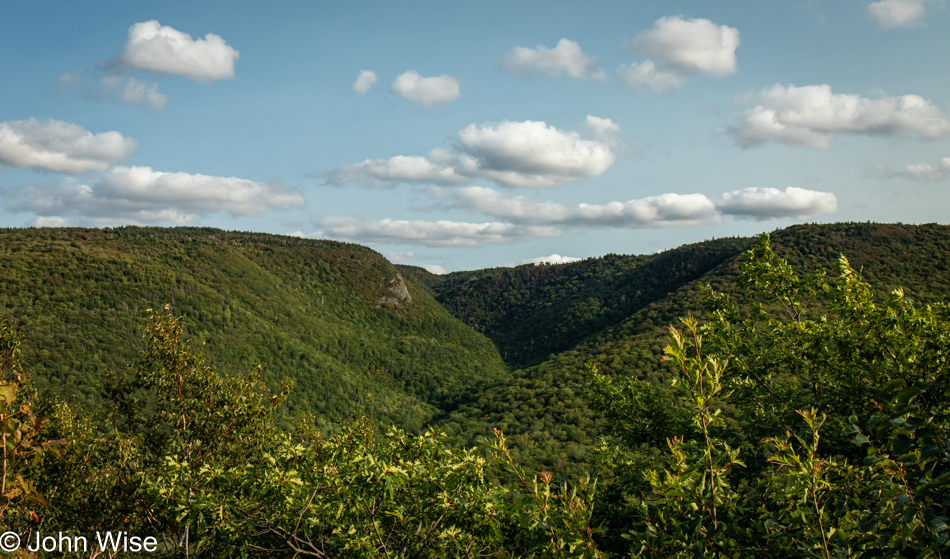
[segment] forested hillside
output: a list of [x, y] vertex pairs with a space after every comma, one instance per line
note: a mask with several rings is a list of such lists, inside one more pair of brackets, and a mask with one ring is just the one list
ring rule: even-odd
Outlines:
[[207, 228], [121, 228], [101, 230], [71, 229], [0, 229], [0, 314], [19, 324], [24, 359], [30, 363], [37, 388], [92, 409], [99, 403], [106, 373], [124, 368], [142, 350], [141, 333], [146, 310], [170, 303], [175, 314], [183, 318], [188, 335], [203, 347], [204, 354], [220, 371], [241, 371], [260, 363], [266, 383], [275, 388], [284, 377], [291, 377], [296, 385], [282, 412], [290, 418], [306, 410], [324, 424], [364, 414], [411, 429], [420, 429], [435, 412], [486, 382], [499, 379], [507, 373], [492, 343], [446, 313], [425, 289], [410, 277], [403, 281], [391, 263], [377, 253], [357, 245], [263, 234], [228, 232]]
[[[824, 557], [943, 557], [950, 549], [950, 309], [944, 302], [950, 281], [950, 227], [841, 224], [794, 227], [752, 240], [729, 239], [639, 258], [614, 257], [563, 266], [472, 272], [474, 283], [505, 277], [491, 297], [511, 301], [511, 309], [477, 300], [475, 287], [459, 288], [461, 274], [439, 279], [407, 266], [397, 269], [370, 250], [349, 245], [200, 229], [38, 230], [11, 232], [4, 239], [5, 312], [18, 309], [20, 322], [0, 316], [0, 432], [3, 436], [0, 555], [21, 545], [40, 531], [79, 537], [119, 527], [163, 557], [381, 557], [714, 557], [723, 559]], [[459, 295], [483, 327], [531, 335], [529, 325], [515, 321], [602, 297], [603, 318], [536, 328], [536, 338], [570, 347], [539, 364], [507, 372], [487, 338], [444, 313], [432, 296]], [[98, 318], [114, 330], [85, 322], [89, 335], [115, 345], [115, 353], [142, 349], [112, 374], [89, 374], [90, 383], [57, 374], [56, 352], [27, 338], [70, 340], [40, 326]], [[338, 376], [323, 376], [303, 358], [288, 363], [275, 357], [297, 343], [352, 347], [352, 336], [386, 327], [381, 336], [357, 338], [368, 353], [319, 349]], [[271, 380], [240, 366], [241, 347], [215, 346], [216, 341], [274, 344]], [[120, 303], [141, 293], [175, 300], [138, 318]], [[429, 362], [402, 370], [397, 356], [428, 334]], [[68, 399], [80, 385], [88, 392], [80, 407], [49, 400], [57, 388]], [[124, 320], [137, 321], [146, 334], [135, 344], [120, 337]], [[309, 391], [302, 399], [272, 377], [286, 372]], [[272, 336], [236, 338], [241, 317]], [[338, 398], [339, 408], [312, 406], [317, 389]], [[646, 268], [677, 280], [658, 284], [635, 270]], [[39, 557], [52, 556], [57, 538], [49, 536]], [[105, 300], [90, 294], [90, 286], [112, 289]], [[299, 326], [324, 328], [337, 336], [310, 333]], [[208, 300], [233, 312], [215, 323], [219, 312]], [[449, 350], [471, 363], [454, 366]]]
[[[515, 369], [511, 379], [472, 396], [437, 421], [440, 427], [470, 443], [490, 435], [493, 427], [503, 428], [522, 459], [533, 466], [557, 471], [589, 468], [598, 436], [605, 433], [602, 416], [591, 410], [585, 364], [593, 364], [603, 373], [645, 380], [662, 387], [668, 383], [670, 371], [661, 361], [669, 326], [685, 315], [704, 316], [702, 285], [741, 297], [736, 288], [740, 255], [750, 247], [753, 239], [721, 239], [682, 247], [651, 256], [631, 257], [612, 256], [556, 266], [527, 266], [456, 273], [428, 279], [440, 302], [464, 321], [494, 339], [502, 333], [517, 332], [517, 339], [496, 341], [500, 347], [536, 347], [556, 339], [569, 348], [536, 365]], [[924, 303], [950, 299], [950, 226], [935, 225], [832, 224], [795, 226], [772, 233], [772, 245], [777, 254], [804, 274], [823, 268], [832, 269], [843, 253], [880, 294], [902, 286], [907, 296]], [[580, 304], [599, 311], [595, 318], [584, 320], [569, 319]], [[482, 289], [493, 294], [482, 300], [473, 295]], [[592, 333], [591, 323], [606, 325]]]
[[680, 247], [651, 256], [628, 256], [611, 254], [566, 265], [528, 265], [448, 274], [429, 281], [446, 309], [493, 340], [507, 363], [516, 366], [532, 365], [546, 360], [554, 354], [568, 350], [588, 336], [616, 324], [683, 285], [697, 278], [748, 248], [749, 239], [720, 239]]
[[[435, 275], [411, 266], [394, 266], [378, 254], [358, 245], [208, 229], [123, 227], [114, 229], [25, 229], [0, 231], [0, 313], [18, 323], [38, 389], [92, 409], [99, 401], [106, 372], [122, 369], [141, 349], [140, 333], [145, 309], [170, 303], [191, 336], [221, 371], [238, 371], [259, 363], [270, 387], [289, 376], [297, 384], [281, 412], [289, 418], [302, 411], [311, 412], [323, 426], [362, 414], [415, 431], [432, 422], [461, 444], [478, 444], [497, 426], [505, 430], [516, 454], [532, 466], [557, 470], [587, 467], [603, 424], [589, 406], [585, 365], [592, 362], [604, 373], [630, 375], [662, 385], [668, 376], [660, 362], [667, 326], [683, 315], [702, 313], [701, 285], [734, 293], [739, 256], [751, 245], [752, 239], [732, 238], [704, 241], [649, 256], [609, 255], [564, 265], [531, 265]], [[881, 291], [904, 286], [908, 295], [922, 301], [942, 300], [950, 290], [950, 227], [934, 225], [835, 224], [797, 226], [773, 233], [773, 248], [799, 270], [831, 266], [842, 252]]]

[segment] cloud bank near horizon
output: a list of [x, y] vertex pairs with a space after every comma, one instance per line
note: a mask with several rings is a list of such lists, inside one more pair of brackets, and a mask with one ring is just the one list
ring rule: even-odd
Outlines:
[[789, 187], [783, 190], [772, 188], [749, 188], [728, 192], [714, 201], [703, 194], [669, 193], [621, 202], [567, 205], [548, 201], [541, 202], [485, 187], [475, 186], [452, 188], [432, 186], [427, 191], [442, 203], [441, 209], [463, 210], [482, 214], [496, 221], [477, 223], [446, 220], [431, 221], [358, 218], [354, 217], [327, 217], [318, 222], [324, 235], [348, 241], [387, 245], [419, 245], [431, 247], [466, 247], [562, 236], [568, 230], [587, 230], [603, 228], [660, 228], [720, 224], [724, 216], [746, 219], [763, 220], [788, 217], [803, 218], [837, 211], [837, 197], [832, 193]]
[[199, 216], [222, 212], [235, 216], [255, 216], [269, 210], [304, 206], [303, 195], [290, 187], [253, 181], [245, 179], [178, 172], [163, 172], [140, 166], [120, 167], [113, 168], [87, 182], [69, 176], [57, 184], [32, 184], [7, 193], [6, 208], [16, 212], [32, 212], [38, 216], [35, 223], [64, 225], [68, 223], [106, 222], [111, 223], [153, 223], [166, 222], [181, 224], [193, 222]]

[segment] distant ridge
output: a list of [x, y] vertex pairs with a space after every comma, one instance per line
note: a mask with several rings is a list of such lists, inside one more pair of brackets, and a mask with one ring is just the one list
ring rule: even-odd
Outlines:
[[[661, 359], [669, 326], [688, 314], [704, 318], [700, 286], [707, 284], [720, 291], [735, 293], [741, 255], [754, 241], [750, 237], [698, 242], [648, 256], [608, 256], [555, 266], [523, 266], [462, 272], [425, 278], [445, 308], [494, 340], [515, 370], [511, 380], [478, 393], [438, 420], [439, 425], [469, 443], [491, 434], [492, 427], [502, 428], [522, 453], [521, 457], [537, 468], [560, 470], [570, 467], [587, 468], [598, 436], [603, 432], [600, 418], [588, 408], [584, 365], [590, 362], [606, 373], [632, 376], [666, 386], [669, 377]], [[801, 275], [822, 268], [833, 270], [843, 253], [880, 294], [903, 286], [907, 295], [921, 302], [950, 301], [950, 226], [844, 223], [794, 226], [771, 232], [772, 248]], [[545, 356], [552, 347], [561, 348]]]

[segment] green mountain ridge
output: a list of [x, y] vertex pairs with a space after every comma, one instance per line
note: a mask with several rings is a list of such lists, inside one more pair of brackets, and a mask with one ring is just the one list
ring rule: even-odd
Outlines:
[[[566, 337], [574, 336], [576, 344], [542, 362], [514, 371], [510, 381], [494, 385], [462, 402], [457, 409], [437, 419], [440, 426], [471, 444], [491, 434], [492, 427], [502, 428], [519, 452], [522, 460], [538, 469], [583, 471], [589, 468], [597, 438], [607, 432], [602, 419], [590, 408], [588, 380], [583, 370], [589, 362], [603, 373], [639, 379], [666, 386], [670, 372], [661, 361], [669, 327], [688, 314], [703, 318], [702, 284], [741, 297], [735, 286], [740, 260], [754, 239], [724, 239], [687, 245], [649, 257], [607, 258], [600, 266], [628, 267], [624, 277], [636, 277], [636, 269], [651, 269], [658, 277], [679, 278], [652, 288], [652, 296], [629, 314], [590, 335], [587, 324], [566, 332]], [[907, 295], [925, 303], [950, 300], [950, 227], [931, 224], [917, 226], [851, 223], [794, 226], [771, 233], [775, 252], [802, 273], [834, 268], [843, 253], [874, 287], [884, 292], [903, 287]], [[538, 293], [519, 287], [541, 276], [551, 286], [571, 286], [591, 261], [569, 264], [462, 272], [443, 280], [430, 281], [439, 301], [448, 309], [475, 308], [473, 315], [457, 314], [459, 318], [493, 338], [497, 332], [483, 320], [484, 310], [500, 299], [525, 310], [509, 314], [542, 312], [549, 317], [567, 316], [578, 300], [595, 300], [597, 308], [616, 307], [623, 293], [601, 291], [602, 285], [614, 282], [609, 274], [575, 290], [547, 289]], [[510, 286], [507, 292], [496, 293], [481, 306], [458, 304], [454, 298], [468, 292], [456, 286], [492, 281], [499, 276]], [[546, 339], [570, 322], [566, 320], [503, 325], [508, 330], [519, 328], [521, 346]], [[714, 266], [695, 265], [706, 261], [697, 255], [712, 255], [720, 261]], [[638, 285], [626, 285], [625, 292], [635, 291]]]
[[122, 369], [138, 355], [145, 308], [159, 309], [168, 302], [185, 321], [188, 333], [220, 371], [238, 371], [260, 363], [266, 382], [275, 387], [285, 375], [292, 377], [296, 385], [284, 411], [289, 417], [306, 410], [326, 425], [361, 413], [411, 429], [419, 429], [442, 407], [480, 384], [508, 374], [491, 342], [447, 314], [425, 289], [410, 277], [404, 281], [390, 262], [375, 252], [359, 245], [202, 228], [153, 228], [125, 227], [110, 229], [0, 229], [0, 313], [19, 322], [25, 359], [31, 364], [37, 387], [88, 407], [96, 406], [106, 371]]

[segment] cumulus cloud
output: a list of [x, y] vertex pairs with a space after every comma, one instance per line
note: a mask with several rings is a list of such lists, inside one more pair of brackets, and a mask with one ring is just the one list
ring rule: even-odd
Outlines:
[[630, 50], [641, 54], [683, 74], [700, 74], [723, 76], [737, 72], [735, 52], [740, 44], [739, 31], [735, 28], [724, 25], [718, 25], [707, 19], [684, 19], [679, 16], [661, 18], [655, 22], [653, 29], [636, 36], [629, 45]]
[[352, 85], [352, 89], [356, 92], [361, 95], [365, 94], [373, 85], [377, 83], [378, 77], [376, 73], [370, 70], [362, 70], [355, 81]]
[[620, 126], [611, 119], [598, 117], [588, 114], [585, 121], [585, 127], [589, 130], [596, 136], [602, 139], [609, 138], [620, 130]]
[[31, 118], [27, 120], [0, 122], [0, 164], [67, 174], [83, 174], [105, 170], [111, 165], [127, 159], [137, 149], [137, 140], [124, 137], [118, 132], [111, 131], [95, 134], [76, 124], [52, 119], [41, 121]]
[[503, 62], [504, 67], [517, 74], [524, 79], [529, 79], [532, 73], [538, 72], [549, 78], [555, 79], [565, 75], [577, 79], [586, 79], [605, 80], [607, 76], [603, 69], [598, 66], [596, 59], [585, 54], [577, 43], [566, 38], [562, 38], [553, 49], [549, 49], [539, 44], [536, 48], [516, 47], [513, 52], [506, 56]]
[[759, 103], [724, 130], [742, 147], [759, 146], [771, 140], [795, 146], [802, 146], [822, 149], [830, 147], [836, 134], [893, 136], [913, 133], [928, 139], [938, 139], [950, 132], [950, 119], [928, 100], [914, 94], [892, 97], [867, 98], [854, 94], [833, 94], [829, 84], [798, 87], [776, 84], [749, 98]]
[[433, 156], [396, 156], [389, 159], [367, 159], [361, 162], [340, 167], [331, 173], [330, 182], [337, 185], [353, 182], [359, 182], [377, 186], [387, 186], [397, 183], [423, 183], [444, 185], [469, 183], [470, 178], [459, 175], [455, 168], [444, 162], [438, 162], [438, 152]]
[[111, 91], [117, 101], [143, 106], [152, 110], [164, 110], [167, 103], [168, 97], [160, 91], [157, 83], [145, 83], [133, 77], [124, 78], [117, 76], [103, 76], [100, 81], [105, 89]]
[[[607, 142], [584, 139], [576, 132], [565, 132], [540, 121], [502, 122], [498, 123], [472, 124], [461, 130], [456, 137], [457, 151], [439, 149], [431, 150], [427, 156], [396, 156], [389, 159], [367, 159], [362, 162], [341, 167], [330, 173], [329, 182], [337, 185], [352, 182], [359, 182], [377, 186], [398, 183], [419, 183], [445, 185], [466, 184], [477, 178], [485, 178], [504, 186], [533, 188], [553, 186], [584, 177], [602, 175], [616, 160]], [[587, 121], [607, 133], [616, 126], [612, 121], [589, 116]]]
[[877, 21], [879, 26], [886, 29], [896, 27], [912, 27], [919, 24], [925, 12], [924, 0], [882, 0], [868, 5], [869, 14]]
[[675, 72], [660, 70], [654, 62], [650, 60], [628, 65], [621, 65], [618, 71], [621, 80], [624, 84], [642, 91], [643, 86], [647, 86], [657, 93], [662, 93], [670, 89], [679, 88], [684, 84], [687, 78], [683, 75]]
[[888, 177], [902, 177], [919, 181], [938, 181], [950, 177], [950, 157], [943, 158], [935, 165], [925, 162], [906, 165], [903, 169], [897, 170], [892, 170], [882, 166], [878, 169], [881, 174]]
[[549, 256], [542, 256], [531, 259], [522, 260], [522, 263], [529, 263], [540, 264], [544, 263], [549, 264], [562, 264], [574, 262], [582, 260], [583, 259], [568, 256], [564, 256], [556, 254], [553, 254]]
[[391, 85], [392, 92], [406, 99], [420, 104], [426, 107], [449, 102], [461, 96], [460, 83], [458, 79], [449, 75], [445, 75], [429, 77], [423, 77], [413, 69], [398, 76]]
[[722, 214], [753, 218], [759, 220], [783, 217], [793, 217], [800, 218], [837, 211], [837, 199], [833, 193], [809, 190], [796, 187], [787, 187], [784, 191], [773, 188], [753, 187], [726, 193], [716, 201], [716, 206]]
[[424, 265], [423, 267], [428, 271], [433, 274], [438, 275], [443, 275], [449, 272], [441, 265]]
[[505, 121], [497, 124], [469, 125], [458, 133], [458, 140], [463, 151], [477, 160], [479, 175], [510, 186], [548, 186], [586, 176], [597, 176], [605, 172], [615, 161], [615, 157], [608, 146], [600, 142], [582, 139], [576, 132], [565, 132], [539, 121], [510, 122]]
[[239, 59], [240, 53], [225, 42], [223, 38], [213, 33], [206, 34], [204, 38], [194, 39], [189, 35], [168, 26], [162, 26], [157, 20], [136, 23], [129, 28], [127, 40], [117, 61], [120, 68], [130, 70], [141, 70], [164, 74], [182, 76], [204, 83], [233, 78], [235, 61]]
[[649, 86], [659, 94], [669, 89], [681, 87], [689, 76], [698, 74], [722, 77], [737, 72], [737, 67], [735, 51], [740, 44], [739, 31], [735, 28], [724, 25], [718, 25], [707, 19], [684, 19], [679, 16], [658, 18], [651, 30], [639, 34], [627, 45], [631, 51], [643, 55], [645, 61], [621, 66], [618, 71], [625, 84], [639, 88]]
[[87, 182], [69, 178], [56, 185], [30, 185], [8, 194], [7, 207], [14, 211], [29, 211], [47, 219], [71, 217], [119, 219], [129, 222], [144, 223], [163, 222], [186, 223], [194, 220], [196, 216], [224, 211], [236, 216], [254, 216], [271, 209], [283, 209], [304, 205], [303, 197], [291, 188], [236, 178], [174, 172], [155, 171], [149, 167], [121, 167], [115, 167]]
[[431, 247], [467, 247], [485, 244], [497, 244], [542, 237], [557, 237], [562, 234], [558, 229], [551, 227], [525, 226], [499, 222], [474, 223], [442, 220], [438, 221], [412, 221], [387, 219], [379, 220], [364, 219], [352, 217], [326, 217], [318, 223], [329, 237], [349, 241], [371, 244], [389, 245], [400, 244], [413, 244]]
[[473, 186], [454, 189], [431, 187], [430, 192], [439, 199], [448, 202], [450, 208], [472, 211], [521, 225], [586, 227], [656, 227], [693, 225], [719, 222], [714, 203], [702, 194], [682, 194], [670, 193], [622, 202], [615, 201], [604, 204], [590, 204], [564, 205], [550, 201], [540, 202], [521, 196], [514, 196], [486, 187]]

